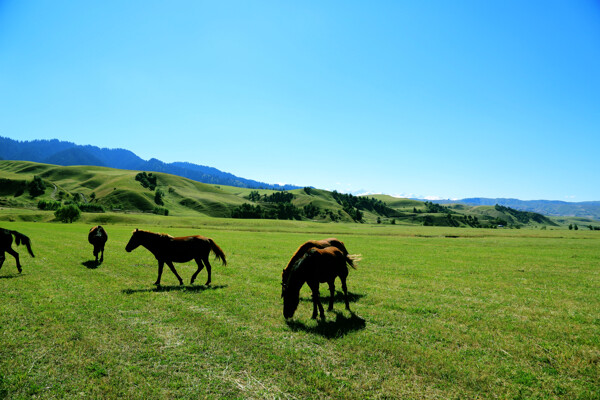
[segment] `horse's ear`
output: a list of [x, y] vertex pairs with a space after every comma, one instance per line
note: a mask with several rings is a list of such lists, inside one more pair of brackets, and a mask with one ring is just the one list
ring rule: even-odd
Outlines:
[[140, 229], [136, 228], [135, 232], [138, 232], [139, 230]]

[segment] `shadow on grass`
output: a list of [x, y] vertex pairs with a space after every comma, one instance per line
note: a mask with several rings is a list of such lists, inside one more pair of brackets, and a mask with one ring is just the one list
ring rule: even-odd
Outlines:
[[188, 286], [182, 285], [162, 286], [163, 285], [152, 288], [138, 289], [123, 289], [121, 293], [128, 294], [156, 292], [184, 291], [193, 292], [201, 292], [205, 291], [210, 290], [222, 289], [227, 287], [227, 285], [208, 285], [210, 286], [202, 285], [194, 285]]
[[[355, 303], [365, 296], [364, 294], [360, 294], [352, 293], [348, 290], [348, 301], [351, 303]], [[343, 292], [335, 290], [334, 299], [334, 303], [341, 302], [342, 304], [346, 301]], [[308, 302], [312, 302], [312, 297], [301, 297], [299, 301]], [[326, 296], [321, 296], [321, 300], [324, 304], [329, 302], [330, 296], [324, 297]], [[327, 288], [326, 293], [329, 294], [329, 290]], [[325, 293], [322, 289], [319, 293]]]
[[90, 260], [82, 262], [82, 265], [89, 269], [97, 269], [101, 264], [101, 262], [97, 262], [94, 260]]
[[0, 279], [9, 279], [18, 278], [23, 276], [22, 272], [21, 274], [13, 274], [0, 276]]
[[[330, 339], [340, 338], [351, 332], [361, 330], [366, 327], [366, 322], [364, 319], [352, 312], [350, 317], [346, 317], [342, 312], [332, 311], [336, 315], [335, 320], [322, 320], [318, 319], [316, 326], [304, 324], [303, 322], [292, 320], [286, 320], [286, 323], [292, 331], [304, 331], [308, 333], [317, 334]], [[333, 313], [328, 311], [328, 314]]]

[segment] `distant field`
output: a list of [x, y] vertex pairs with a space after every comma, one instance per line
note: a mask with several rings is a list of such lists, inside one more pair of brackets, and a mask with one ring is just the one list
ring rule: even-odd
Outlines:
[[[109, 236], [104, 263], [94, 269], [92, 251], [86, 236], [94, 217], [86, 216], [86, 223], [64, 224], [42, 222], [44, 214], [31, 211], [33, 223], [0, 211], [0, 226], [22, 232], [32, 238], [35, 258], [30, 257], [23, 246], [17, 247], [25, 270], [20, 276], [10, 255], [0, 271], [0, 398], [129, 398], [377, 399], [390, 398], [429, 399], [479, 398], [484, 399], [600, 399], [600, 231], [497, 230], [436, 227], [314, 223], [291, 221], [256, 221], [208, 218], [178, 218], [122, 214], [117, 224], [105, 221]], [[352, 313], [345, 311], [340, 293], [336, 297], [335, 309], [323, 322], [311, 320], [310, 290], [302, 288], [300, 305], [293, 320], [285, 323], [280, 296], [280, 274], [292, 253], [305, 240], [332, 236], [342, 239], [351, 253], [362, 253], [362, 260], [348, 278]], [[188, 285], [196, 266], [192, 263], [175, 265], [186, 284], [181, 288], [172, 273], [165, 268], [161, 290], [153, 286], [157, 271], [155, 258], [142, 247], [128, 254], [123, 250], [134, 227], [166, 232], [175, 235], [202, 234], [213, 238], [227, 254], [228, 266], [213, 261], [213, 286]], [[324, 284], [320, 291], [326, 302], [328, 293]], [[196, 282], [204, 282], [207, 274], [203, 271]]]

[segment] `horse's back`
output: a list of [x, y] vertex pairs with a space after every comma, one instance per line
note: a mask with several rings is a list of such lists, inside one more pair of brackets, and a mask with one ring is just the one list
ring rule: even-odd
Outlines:
[[88, 235], [88, 240], [92, 245], [102, 244], [106, 242], [108, 238], [108, 236], [106, 232], [102, 226], [98, 225], [91, 228]]
[[343, 251], [333, 245], [322, 249], [316, 248], [311, 249], [307, 254], [308, 265], [312, 275], [318, 278], [320, 282], [327, 282], [332, 280], [339, 275], [344, 277], [348, 275], [348, 269], [346, 265], [346, 255], [344, 255]]

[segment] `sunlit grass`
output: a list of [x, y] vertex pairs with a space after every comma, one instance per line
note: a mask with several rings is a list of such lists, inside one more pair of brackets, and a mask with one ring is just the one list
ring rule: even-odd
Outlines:
[[[3, 221], [1, 226], [22, 232], [31, 237], [36, 258], [31, 258], [19, 247], [24, 273], [19, 275], [10, 255], [0, 271], [0, 398], [71, 398], [418, 398], [598, 398], [600, 394], [600, 291], [599, 261], [600, 236], [593, 232], [458, 229], [273, 221], [241, 221], [208, 218], [191, 220], [140, 216], [126, 224], [105, 225], [109, 236], [104, 263], [95, 268], [91, 246], [87, 242], [88, 224], [57, 224]], [[340, 295], [325, 321], [313, 321], [309, 288], [302, 289], [300, 305], [292, 321], [284, 321], [280, 296], [280, 274], [292, 253], [304, 240], [335, 236], [344, 241], [350, 253], [361, 253], [363, 259], [348, 279], [352, 313], [345, 311]], [[157, 270], [155, 258], [142, 247], [129, 254], [123, 250], [134, 226], [178, 235], [199, 233], [213, 238], [227, 255], [228, 266], [213, 262], [213, 286], [188, 285], [195, 263], [175, 264], [186, 285], [181, 287], [167, 268], [163, 275], [163, 288], [154, 288]], [[329, 296], [323, 285], [321, 295]], [[197, 279], [203, 282], [204, 270]]]

